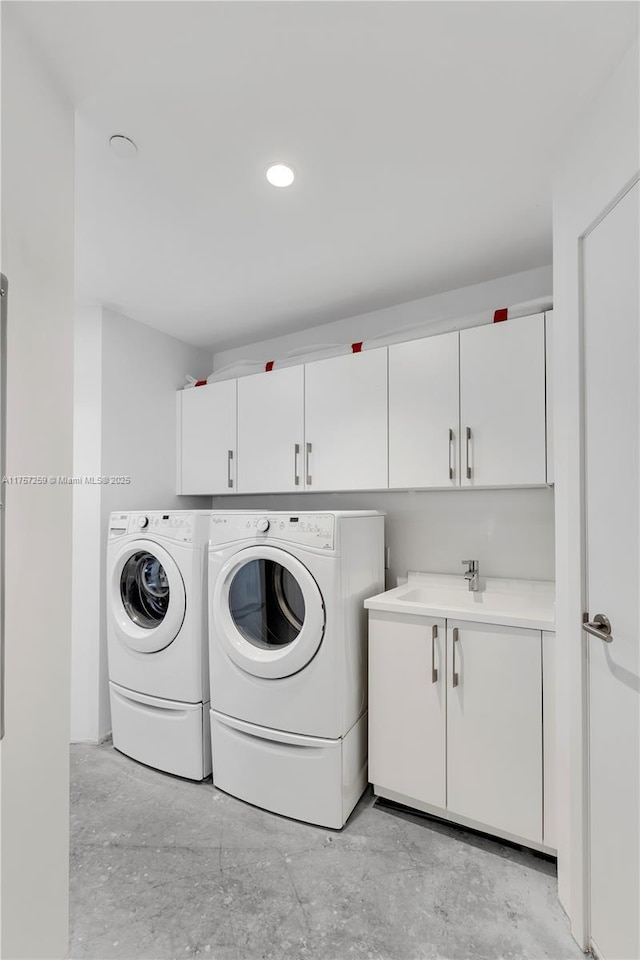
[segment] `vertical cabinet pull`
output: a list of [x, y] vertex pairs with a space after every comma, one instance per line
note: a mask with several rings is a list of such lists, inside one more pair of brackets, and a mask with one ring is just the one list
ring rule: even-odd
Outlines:
[[459, 675], [456, 671], [456, 645], [458, 642], [458, 628], [454, 628], [453, 631], [452, 656], [452, 687], [454, 688], [458, 686], [459, 682]]
[[452, 461], [452, 450], [454, 438], [454, 433], [453, 429], [449, 428], [448, 435], [448, 439], [449, 445], [448, 450], [449, 462], [448, 460], [449, 474], [449, 479], [452, 480], [454, 479], [454, 469]]
[[307, 442], [306, 445], [306, 485], [311, 487], [312, 481], [312, 477], [310, 471], [310, 457], [312, 453], [312, 444]]
[[233, 488], [232, 470], [233, 452], [232, 450], [228, 450], [228, 488]]
[[470, 454], [471, 432], [471, 428], [467, 426], [466, 429], [466, 475], [467, 479], [471, 479], [472, 475], [472, 471], [470, 463]]
[[435, 665], [435, 645], [438, 634], [438, 629], [437, 625], [432, 625], [431, 652], [431, 673], [432, 683], [436, 683], [438, 679], [438, 671]]
[[294, 485], [299, 486], [300, 482], [299, 469], [298, 465], [298, 461], [300, 450], [300, 446], [297, 442], [294, 445]]

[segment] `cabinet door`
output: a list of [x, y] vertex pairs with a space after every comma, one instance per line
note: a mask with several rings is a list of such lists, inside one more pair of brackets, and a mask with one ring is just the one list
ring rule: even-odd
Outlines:
[[543, 814], [544, 819], [543, 828], [544, 845], [557, 849], [556, 822], [556, 727], [555, 640], [555, 633], [545, 632], [541, 635], [543, 639], [543, 780], [544, 787]]
[[542, 678], [541, 633], [537, 631], [447, 620], [448, 663], [447, 764], [448, 786], [447, 807], [452, 812], [526, 839], [542, 843]]
[[389, 347], [389, 484], [390, 488], [458, 486], [459, 482], [459, 333], [453, 332]]
[[445, 807], [445, 728], [446, 666], [445, 621], [407, 616], [402, 618], [371, 611], [369, 622], [369, 780], [376, 785], [440, 807]]
[[546, 484], [545, 415], [545, 355], [544, 314], [539, 314], [460, 331], [460, 369], [462, 484], [466, 486], [509, 486]]
[[553, 343], [553, 310], [545, 313], [545, 348], [546, 370], [546, 445], [547, 467], [547, 484], [555, 484], [554, 453], [554, 372]]
[[238, 492], [286, 492], [304, 489], [303, 460], [304, 420], [304, 367], [300, 365], [239, 378], [238, 383]]
[[313, 490], [357, 490], [386, 488], [388, 484], [387, 429], [388, 418], [387, 397], [387, 348], [373, 350], [313, 362], [305, 365], [305, 462], [306, 488]]
[[216, 494], [235, 492], [236, 414], [236, 379], [185, 390], [178, 392], [178, 492], [182, 494]]

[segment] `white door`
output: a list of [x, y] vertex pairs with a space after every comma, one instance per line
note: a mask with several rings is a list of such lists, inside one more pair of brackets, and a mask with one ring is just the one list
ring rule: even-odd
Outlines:
[[304, 489], [303, 458], [304, 426], [304, 365], [299, 365], [243, 377], [238, 380], [238, 493], [292, 492]]
[[589, 769], [590, 923], [592, 941], [603, 960], [636, 960], [640, 955], [640, 893], [639, 870], [640, 843], [639, 734], [640, 715], [639, 642], [639, 456], [639, 293], [638, 288], [640, 187], [636, 184], [583, 241], [586, 525], [586, 596], [590, 621], [603, 614], [611, 622], [612, 643], [586, 633], [589, 668]]
[[460, 621], [447, 620], [447, 667], [448, 671], [447, 718], [447, 806], [450, 811], [508, 833], [542, 843], [542, 637], [539, 631]]
[[460, 481], [459, 459], [459, 333], [455, 332], [389, 346], [389, 484], [390, 488], [439, 487], [458, 486]]
[[369, 780], [376, 786], [440, 807], [446, 804], [445, 777], [445, 713], [446, 707], [445, 620], [393, 615], [372, 611], [369, 616]]
[[[0, 278], [0, 476], [4, 477], [6, 468], [5, 458], [6, 440], [6, 339], [8, 282], [5, 276], [1, 273]], [[5, 554], [5, 491], [3, 482], [0, 492], [0, 741], [4, 736], [4, 701], [5, 673], [4, 650], [5, 643], [4, 630], [4, 586], [5, 578], [4, 574]]]
[[236, 492], [236, 379], [180, 391], [177, 396], [178, 438], [178, 494], [210, 495]]
[[544, 313], [530, 316], [463, 330], [460, 334], [461, 465], [463, 486], [509, 486], [546, 484], [545, 392], [545, 346]]
[[317, 361], [305, 365], [305, 468], [306, 488], [313, 490], [357, 490], [386, 488], [388, 484], [387, 431], [388, 416], [387, 397], [387, 348], [373, 350]]

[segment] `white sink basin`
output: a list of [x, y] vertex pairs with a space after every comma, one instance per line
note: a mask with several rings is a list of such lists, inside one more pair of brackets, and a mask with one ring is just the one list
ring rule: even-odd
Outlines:
[[459, 602], [459, 596], [455, 591], [448, 592], [444, 590], [440, 591], [436, 589], [424, 588], [399, 588], [399, 592], [396, 598], [401, 602], [408, 602], [442, 606], [445, 603], [454, 603]]
[[417, 615], [486, 622], [509, 626], [519, 626], [543, 630], [554, 630], [555, 586], [553, 582], [480, 578], [478, 591], [469, 591], [467, 583], [462, 576], [419, 573], [410, 573], [407, 583], [365, 601], [366, 609]]

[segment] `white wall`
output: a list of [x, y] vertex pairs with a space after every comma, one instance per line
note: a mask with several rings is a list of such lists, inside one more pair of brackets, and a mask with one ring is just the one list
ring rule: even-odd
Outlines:
[[[73, 565], [71, 699], [71, 739], [97, 741], [99, 726], [98, 674], [99, 670], [98, 643], [96, 632], [101, 599], [101, 486], [84, 483], [73, 488]], [[75, 321], [74, 354], [74, 434], [73, 473], [75, 477], [100, 476], [102, 435], [101, 422], [102, 398], [102, 312], [100, 307], [77, 310]]]
[[[6, 486], [6, 734], [0, 748], [2, 773], [1, 820], [2, 862], [1, 895], [2, 929], [0, 951], [3, 957], [56, 960], [68, 956], [69, 718], [69, 667], [71, 620], [72, 487], [49, 484]], [[7, 475], [70, 476], [72, 468], [74, 129], [74, 111], [20, 31], [12, 5], [2, 4], [2, 268], [9, 278]]]
[[554, 580], [553, 490], [546, 488], [520, 490], [474, 490], [385, 492], [219, 497], [213, 499], [214, 509], [317, 510], [356, 509], [377, 509], [386, 512], [385, 539], [390, 551], [390, 565], [387, 574], [387, 586], [397, 586], [397, 577], [406, 576], [408, 571], [421, 571], [462, 574], [461, 560], [479, 559], [481, 576], [550, 580]]
[[214, 371], [240, 360], [260, 360], [265, 361], [283, 358], [287, 351], [297, 348], [330, 343], [350, 343], [384, 335], [406, 327], [424, 324], [439, 330], [441, 325], [447, 329], [456, 329], [456, 319], [478, 312], [489, 311], [551, 295], [552, 271], [550, 266], [545, 266], [383, 309], [310, 328], [299, 332], [265, 340], [254, 344], [222, 351], [214, 355]]
[[639, 74], [637, 41], [567, 142], [554, 187], [553, 220], [554, 274], [554, 371], [557, 595], [556, 612], [557, 636], [557, 777], [558, 795], [559, 895], [570, 917], [574, 936], [586, 948], [587, 928], [585, 865], [586, 811], [584, 801], [585, 766], [583, 693], [586, 667], [582, 630], [581, 535], [581, 426], [580, 339], [581, 279], [579, 260], [580, 237], [639, 170], [638, 110]]
[[132, 478], [130, 484], [86, 485], [74, 486], [74, 587], [72, 713], [71, 741], [99, 742], [110, 732], [106, 635], [105, 575], [106, 531], [109, 513], [115, 510], [146, 509], [187, 509], [207, 506], [208, 499], [175, 496], [176, 456], [175, 391], [184, 384], [186, 373], [203, 378], [211, 368], [210, 354], [130, 319], [101, 308], [78, 309], [76, 317], [76, 382], [74, 475], [123, 476]]

